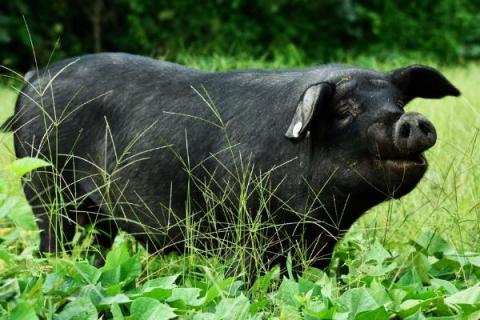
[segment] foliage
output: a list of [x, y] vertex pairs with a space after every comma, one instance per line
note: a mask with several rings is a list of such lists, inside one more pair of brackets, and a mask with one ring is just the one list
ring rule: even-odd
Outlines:
[[[175, 273], [161, 276], [162, 270], [147, 269], [152, 266], [152, 259], [165, 259], [161, 257], [153, 258], [122, 235], [118, 237], [103, 266], [99, 268], [84, 260], [77, 260], [70, 258], [56, 259], [37, 259], [32, 262], [29, 257], [13, 255], [2, 243], [1, 248], [2, 273], [1, 280], [0, 311], [9, 319], [22, 319], [20, 315], [30, 315], [28, 319], [46, 319], [53, 315], [53, 319], [96, 319], [101, 315], [106, 319], [172, 319], [178, 316], [185, 319], [308, 319], [388, 319], [394, 316], [406, 319], [423, 319], [428, 316], [447, 317], [451, 319], [474, 319], [480, 315], [480, 287], [477, 280], [480, 275], [480, 255], [472, 253], [459, 253], [443, 239], [432, 233], [425, 233], [412, 243], [406, 244], [399, 250], [387, 250], [378, 242], [370, 245], [360, 242], [345, 244], [338, 250], [338, 256], [344, 258], [340, 266], [348, 268], [349, 272], [330, 276], [317, 269], [309, 269], [300, 277], [281, 277], [277, 267], [257, 279], [251, 287], [234, 277], [228, 277], [203, 265], [203, 272], [182, 274], [180, 269]], [[180, 262], [182, 257], [172, 257]]]
[[246, 55], [268, 60], [281, 59], [314, 63], [333, 61], [344, 61], [350, 57], [371, 55], [390, 61], [404, 55], [424, 58], [428, 57], [444, 62], [454, 62], [467, 58], [479, 58], [480, 52], [480, 3], [469, 0], [385, 1], [381, 0], [365, 1], [341, 0], [307, 1], [303, 0], [253, 1], [237, 0], [233, 1], [213, 0], [199, 2], [190, 0], [180, 1], [131, 0], [109, 1], [95, 0], [73, 1], [8, 0], [2, 2], [0, 13], [0, 64], [26, 71], [33, 66], [30, 40], [26, 28], [28, 24], [40, 65], [46, 64], [55, 50], [54, 59], [97, 51], [123, 51], [176, 60], [179, 52], [188, 50], [190, 55]]
[[[412, 320], [435, 316], [444, 319], [477, 319], [480, 315], [480, 253], [460, 251], [439, 235], [430, 231], [424, 232], [416, 239], [395, 248], [389, 248], [376, 241], [370, 243], [361, 237], [349, 237], [337, 248], [335, 262], [328, 273], [312, 268], [308, 269], [300, 276], [294, 275], [288, 265], [288, 275], [282, 275], [277, 266], [260, 276], [250, 285], [237, 276], [226, 275], [218, 261], [206, 261], [194, 256], [159, 255], [151, 256], [130, 237], [120, 232], [100, 268], [90, 252], [60, 257], [35, 258], [35, 241], [24, 238], [22, 231], [36, 231], [32, 220], [12, 218], [24, 215], [25, 210], [8, 191], [8, 182], [1, 180], [0, 222], [0, 316], [9, 319], [110, 319], [197, 319], [388, 319], [395, 317]], [[30, 171], [49, 164], [37, 159], [18, 159], [7, 167], [15, 179]]]

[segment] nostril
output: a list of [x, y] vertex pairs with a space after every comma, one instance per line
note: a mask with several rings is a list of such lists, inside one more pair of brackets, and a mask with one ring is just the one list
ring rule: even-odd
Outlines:
[[420, 153], [426, 150], [435, 144], [437, 136], [435, 128], [429, 120], [423, 116], [417, 113], [404, 113], [397, 121], [394, 126], [392, 134], [393, 134], [393, 142], [400, 155], [411, 155]]
[[400, 129], [399, 133], [401, 137], [406, 138], [408, 138], [410, 134], [411, 128], [409, 123], [403, 123], [400, 128]]
[[432, 133], [433, 129], [432, 131], [431, 125], [428, 122], [420, 120], [418, 124], [418, 126], [422, 133], [427, 136]]

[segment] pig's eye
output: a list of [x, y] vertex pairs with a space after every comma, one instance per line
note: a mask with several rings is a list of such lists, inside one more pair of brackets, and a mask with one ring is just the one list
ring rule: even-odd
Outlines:
[[341, 103], [335, 111], [335, 119], [342, 122], [347, 122], [351, 120], [354, 116], [355, 114], [354, 110], [355, 108], [355, 104], [354, 104], [349, 101], [343, 103]]
[[340, 110], [335, 113], [335, 118], [338, 120], [346, 120], [352, 117], [352, 113], [347, 109], [345, 110]]

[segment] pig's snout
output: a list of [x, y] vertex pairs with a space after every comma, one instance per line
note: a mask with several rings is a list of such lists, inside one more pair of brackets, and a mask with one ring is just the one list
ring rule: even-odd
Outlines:
[[435, 128], [431, 122], [424, 116], [419, 113], [410, 112], [402, 115], [394, 125], [393, 134], [393, 140], [396, 147], [402, 155], [411, 155], [418, 154], [428, 149], [434, 145], [437, 137]]

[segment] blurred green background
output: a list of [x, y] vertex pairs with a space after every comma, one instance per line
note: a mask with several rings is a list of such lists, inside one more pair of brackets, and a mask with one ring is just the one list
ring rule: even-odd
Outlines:
[[331, 0], [315, 1], [297, 0], [257, 1], [235, 0], [173, 0], [2, 0], [0, 4], [0, 64], [24, 72], [33, 66], [31, 43], [25, 26], [28, 25], [40, 66], [46, 64], [54, 51], [54, 61], [69, 56], [99, 51], [124, 51], [177, 61], [181, 60], [179, 53], [200, 56], [245, 56], [266, 61], [283, 60], [282, 65], [324, 63], [334, 61], [349, 61], [364, 57], [374, 56], [379, 61], [390, 61], [404, 58], [434, 61], [440, 64], [453, 64], [467, 60], [480, 58], [480, 0], [428, 0], [416, 1], [384, 0]]

